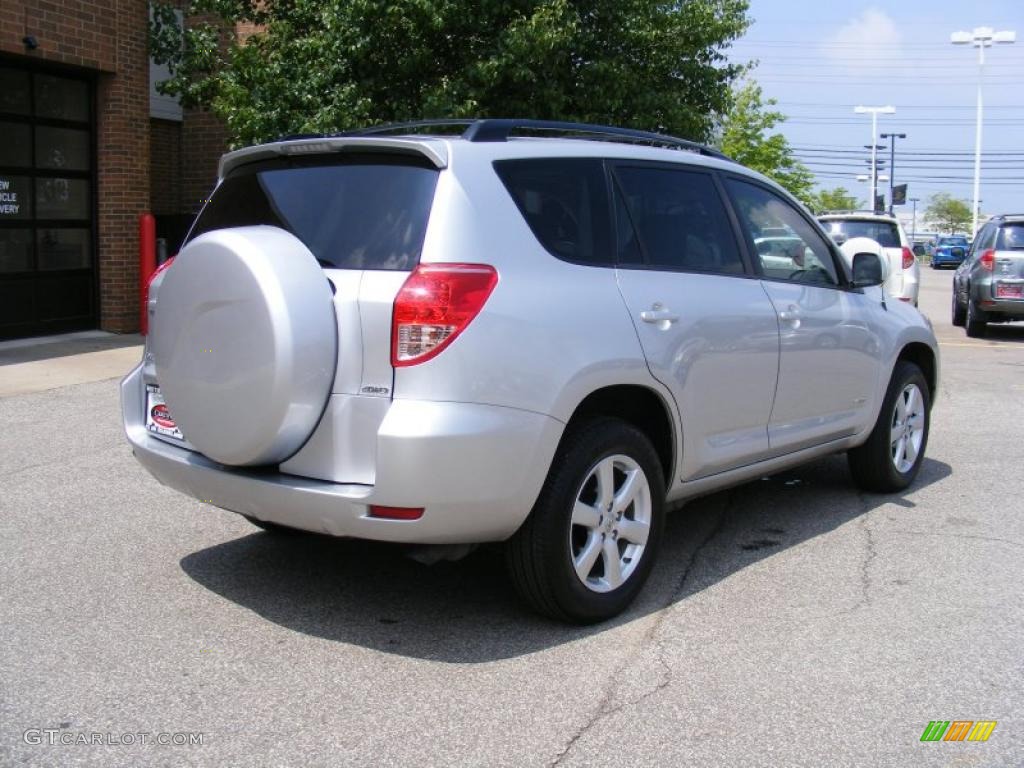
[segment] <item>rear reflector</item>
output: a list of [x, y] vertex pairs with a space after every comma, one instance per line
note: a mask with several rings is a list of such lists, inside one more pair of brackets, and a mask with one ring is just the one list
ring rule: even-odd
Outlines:
[[982, 269], [990, 272], [994, 270], [995, 250], [989, 249], [982, 253], [979, 259], [979, 264]]
[[915, 258], [913, 252], [907, 247], [902, 247], [902, 268], [905, 270], [910, 268], [914, 264]]
[[373, 505], [369, 505], [369, 512], [371, 517], [396, 520], [416, 520], [421, 518], [424, 512], [424, 508], [412, 508], [392, 507]]
[[495, 287], [498, 280], [497, 272], [492, 266], [476, 264], [430, 264], [418, 266], [408, 277], [397, 295], [394, 303], [391, 358], [394, 367], [415, 365], [435, 357], [462, 332], [479, 312]]
[[141, 335], [147, 335], [149, 329], [148, 325], [149, 311], [149, 299], [151, 287], [155, 279], [167, 269], [171, 266], [175, 258], [173, 255], [157, 267], [147, 282], [144, 290], [142, 299], [143, 309], [141, 326], [140, 331]]

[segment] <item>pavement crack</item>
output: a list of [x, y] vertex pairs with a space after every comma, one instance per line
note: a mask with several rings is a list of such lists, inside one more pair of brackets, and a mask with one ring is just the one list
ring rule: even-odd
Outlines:
[[865, 540], [860, 570], [861, 597], [854, 609], [866, 607], [871, 604], [871, 591], [872, 587], [871, 568], [877, 556], [876, 544], [874, 534], [871, 528], [867, 513], [861, 517], [861, 526], [865, 536]]
[[[694, 567], [706, 548], [721, 531], [734, 503], [735, 493], [729, 490], [726, 502], [715, 523], [705, 537], [695, 548], [675, 586], [654, 620], [638, 641], [634, 650], [613, 672], [599, 702], [585, 723], [580, 726], [562, 749], [549, 764], [547, 768], [557, 768], [571, 752], [577, 743], [600, 721], [629, 707], [635, 706], [668, 687], [672, 681], [671, 668], [665, 659], [664, 643], [656, 637], [666, 618], [668, 609], [680, 599], [684, 592]], [[622, 675], [636, 657], [649, 644], [653, 644], [655, 660], [662, 668], [659, 682], [640, 695], [612, 706], [610, 704]]]
[[1008, 544], [1017, 547], [1024, 547], [1024, 542], [996, 537], [952, 532], [917, 531], [899, 530], [894, 530], [889, 533], [913, 536], [929, 536], [960, 539], [971, 539]]

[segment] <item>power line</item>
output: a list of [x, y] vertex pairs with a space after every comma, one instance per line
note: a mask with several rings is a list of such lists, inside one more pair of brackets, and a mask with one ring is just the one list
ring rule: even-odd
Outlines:
[[[832, 108], [848, 110], [852, 110], [853, 106], [852, 102], [840, 103], [798, 102], [782, 101], [776, 100], [774, 106], [780, 106], [826, 108]], [[975, 110], [975, 105], [934, 105], [912, 104], [899, 104], [899, 110], [971, 110]], [[985, 105], [985, 110], [1024, 110], [1024, 104], [1014, 105]]]
[[[847, 148], [849, 145], [800, 145], [791, 147], [798, 150], [816, 151], [830, 151], [838, 153], [849, 153], [864, 154], [864, 150]], [[963, 155], [974, 156], [974, 151], [959, 151], [937, 150], [921, 148], [922, 149], [901, 151], [900, 155]], [[989, 150], [981, 152], [983, 157], [989, 155], [1012, 156], [1024, 156], [1024, 151], [1004, 150]]]
[[[875, 42], [871, 43], [853, 42], [847, 43], [836, 41], [826, 41], [828, 49], [847, 48], [856, 50], [875, 49], [885, 50], [890, 49], [900, 50], [905, 49], [928, 49], [949, 51], [949, 42], [921, 43], [885, 43]], [[742, 45], [762, 45], [772, 47], [791, 47], [806, 51], [808, 46], [807, 40], [756, 40], [744, 39], [736, 41], [729, 46], [730, 49]]]

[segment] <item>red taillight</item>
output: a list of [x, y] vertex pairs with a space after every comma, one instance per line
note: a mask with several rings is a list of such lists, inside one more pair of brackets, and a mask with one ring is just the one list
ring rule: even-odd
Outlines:
[[906, 247], [902, 247], [902, 268], [905, 270], [913, 266], [915, 259], [914, 255], [910, 248]]
[[982, 253], [979, 259], [979, 263], [982, 269], [990, 272], [994, 270], [995, 252], [993, 249], [988, 249]]
[[369, 505], [369, 513], [371, 517], [395, 520], [415, 520], [421, 518], [424, 512], [424, 508], [412, 508], [392, 507], [373, 505]]
[[480, 311], [498, 281], [497, 271], [489, 265], [471, 264], [433, 264], [418, 266], [405, 281], [394, 301], [391, 358], [392, 365], [396, 367], [414, 365], [435, 357], [459, 335]]
[[148, 280], [144, 290], [142, 299], [144, 310], [141, 320], [141, 327], [140, 331], [142, 335], [148, 335], [148, 330], [149, 308], [148, 310], [150, 288], [157, 277], [170, 267], [175, 257], [171, 257], [159, 265]]

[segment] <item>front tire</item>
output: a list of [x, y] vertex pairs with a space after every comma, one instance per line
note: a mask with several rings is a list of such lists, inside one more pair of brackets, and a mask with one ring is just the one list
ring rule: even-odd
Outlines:
[[601, 417], [570, 427], [561, 442], [544, 485], [527, 521], [506, 544], [506, 562], [512, 582], [520, 596], [537, 611], [558, 620], [584, 624], [606, 620], [622, 612], [635, 599], [651, 571], [663, 530], [665, 489], [660, 461], [649, 439], [638, 428], [618, 419]]
[[848, 451], [848, 463], [855, 482], [861, 489], [882, 493], [898, 492], [909, 486], [917, 475], [924, 457], [930, 429], [930, 392], [923, 374], [915, 364], [900, 360], [895, 367], [875, 426], [864, 444]]

